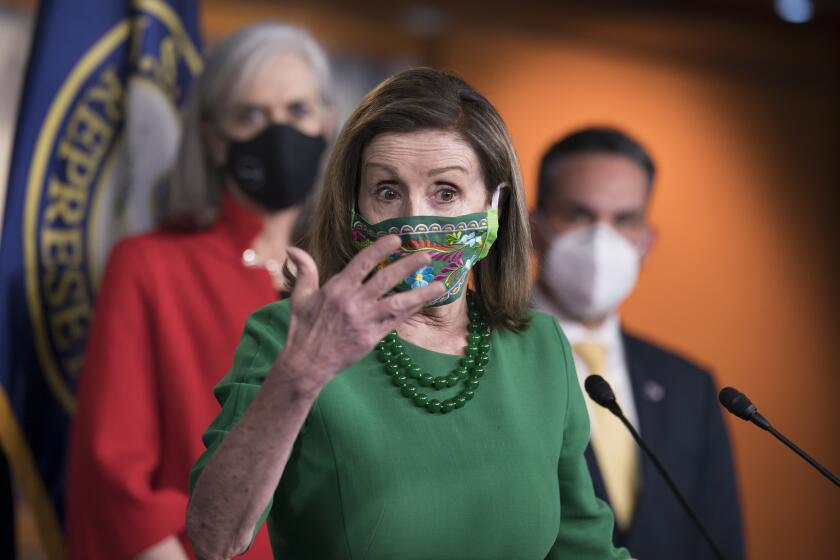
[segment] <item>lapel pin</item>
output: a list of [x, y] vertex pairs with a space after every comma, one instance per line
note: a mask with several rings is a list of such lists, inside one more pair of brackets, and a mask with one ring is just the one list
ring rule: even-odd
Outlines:
[[643, 393], [647, 399], [652, 402], [659, 402], [665, 397], [665, 389], [659, 382], [648, 380], [643, 384]]

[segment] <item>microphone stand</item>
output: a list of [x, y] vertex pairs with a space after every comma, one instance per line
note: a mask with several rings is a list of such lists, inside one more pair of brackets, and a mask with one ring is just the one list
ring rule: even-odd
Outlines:
[[647, 445], [633, 426], [627, 419], [615, 402], [616, 408], [610, 406], [606, 407], [617, 416], [629, 431], [636, 442], [652, 462], [671, 490], [676, 497], [683, 508], [692, 520], [701, 533], [707, 543], [719, 560], [725, 560], [723, 555], [701, 522], [659, 460]]
[[757, 423], [756, 424], [767, 431], [809, 463], [823, 475], [837, 486], [840, 487], [840, 480], [832, 473], [811, 457], [794, 443], [787, 438], [777, 430], [768, 422], [767, 423], [766, 427], [761, 424]]
[[746, 421], [751, 422], [772, 435], [805, 460], [831, 482], [840, 488], [840, 479], [835, 475], [816, 461], [790, 440], [773, 427], [769, 421], [762, 415], [746, 395], [732, 387], [724, 387], [719, 394], [719, 401], [728, 412]]

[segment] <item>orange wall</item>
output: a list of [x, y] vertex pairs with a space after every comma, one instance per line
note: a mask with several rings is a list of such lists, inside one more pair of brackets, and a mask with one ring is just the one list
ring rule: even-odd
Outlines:
[[[832, 373], [840, 358], [833, 272], [838, 272], [830, 194], [838, 186], [836, 160], [840, 114], [836, 57], [820, 39], [767, 29], [705, 21], [606, 21], [579, 17], [560, 20], [555, 33], [521, 33], [498, 21], [493, 27], [454, 25], [445, 37], [425, 42], [405, 34], [393, 22], [373, 20], [358, 13], [257, 2], [240, 2], [234, 10], [220, 0], [205, 2], [204, 29], [215, 37], [247, 22], [266, 17], [282, 18], [305, 25], [332, 49], [373, 56], [434, 56], [434, 64], [457, 70], [492, 100], [504, 116], [516, 142], [527, 184], [533, 190], [539, 153], [557, 136], [577, 126], [601, 122], [623, 127], [643, 140], [653, 152], [660, 169], [651, 217], [660, 234], [636, 292], [622, 311], [627, 325], [714, 368], [719, 385], [733, 385], [747, 392], [774, 424], [832, 470], [840, 471], [839, 415], [833, 408], [833, 400], [840, 392], [840, 377]], [[754, 558], [828, 558], [836, 550], [835, 527], [840, 511], [836, 490], [767, 434], [738, 420], [730, 422], [743, 498], [750, 555]]]
[[[830, 169], [838, 126], [838, 83], [801, 86], [774, 75], [772, 64], [757, 76], [730, 69], [731, 64], [686, 63], [677, 56], [662, 57], [645, 50], [587, 41], [541, 39], [518, 32], [463, 30], [446, 42], [440, 63], [458, 71], [495, 103], [510, 127], [532, 195], [540, 152], [561, 134], [581, 125], [604, 123], [620, 126], [638, 136], [652, 151], [660, 169], [651, 218], [659, 235], [635, 293], [622, 309], [627, 325], [712, 367], [720, 385], [733, 385], [747, 392], [773, 424], [835, 471], [840, 471], [839, 415], [832, 404], [840, 393], [840, 379], [834, 371], [840, 359], [832, 266], [836, 245], [831, 238], [830, 209], [821, 206], [837, 183], [836, 169]], [[836, 548], [836, 524], [840, 514], [838, 492], [795, 456], [758, 429], [734, 418], [729, 424], [734, 441], [752, 558], [827, 558]]]

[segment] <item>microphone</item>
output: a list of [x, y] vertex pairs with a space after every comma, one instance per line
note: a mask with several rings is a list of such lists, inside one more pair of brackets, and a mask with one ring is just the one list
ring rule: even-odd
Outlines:
[[608, 382], [599, 375], [591, 375], [586, 378], [584, 385], [587, 393], [593, 401], [597, 404], [608, 409], [614, 414], [622, 418], [623, 414], [617, 402], [616, 398], [612, 389]]
[[637, 431], [624, 415], [608, 382], [599, 375], [591, 375], [586, 378], [584, 385], [586, 392], [595, 403], [608, 409], [622, 422], [629, 431], [636, 442], [652, 462], [687, 514], [692, 520], [715, 555], [720, 560], [724, 560], [724, 556], [704, 526], [686, 500], [659, 460], [646, 444]]
[[724, 387], [719, 394], [719, 401], [729, 412], [747, 421], [751, 421], [763, 429], [767, 431], [770, 427], [769, 422], [758, 412], [756, 407], [743, 393], [731, 387]]
[[810, 464], [824, 476], [840, 488], [840, 479], [816, 461], [772, 426], [758, 411], [748, 397], [733, 387], [724, 387], [719, 394], [719, 401], [727, 411], [747, 421], [752, 422], [764, 430], [769, 432]]

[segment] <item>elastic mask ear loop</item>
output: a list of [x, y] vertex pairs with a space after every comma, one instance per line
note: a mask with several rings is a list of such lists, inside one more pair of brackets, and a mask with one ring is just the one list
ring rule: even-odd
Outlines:
[[502, 189], [506, 186], [503, 184], [497, 185], [497, 187], [492, 196], [491, 203], [491, 210], [498, 210], [498, 203]]
[[486, 211], [487, 223], [488, 227], [482, 243], [481, 251], [478, 256], [479, 260], [487, 256], [493, 243], [497, 239], [499, 223], [498, 204], [502, 188], [506, 185], [500, 184], [493, 193], [491, 200], [491, 208]]

